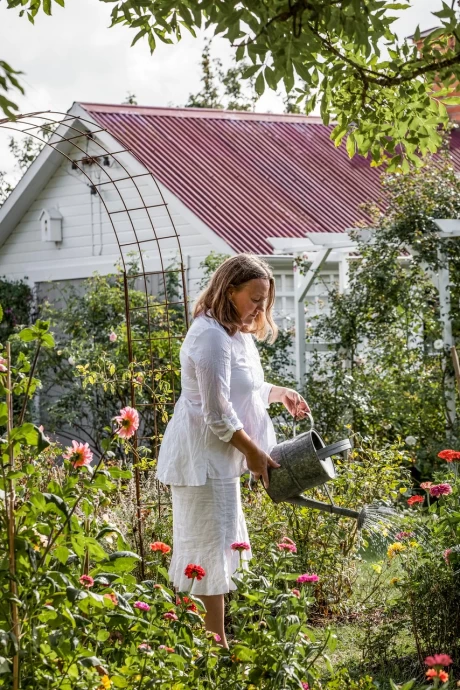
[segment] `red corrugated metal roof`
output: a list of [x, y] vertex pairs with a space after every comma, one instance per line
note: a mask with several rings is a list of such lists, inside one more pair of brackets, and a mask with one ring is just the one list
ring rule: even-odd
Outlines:
[[369, 162], [358, 156], [350, 160], [343, 146], [336, 149], [329, 137], [332, 127], [323, 125], [319, 119], [300, 115], [280, 115], [199, 109], [146, 107], [80, 103], [82, 107], [102, 126], [138, 155], [148, 170], [237, 252], [254, 252], [260, 254], [271, 254], [273, 250], [266, 240], [269, 236], [304, 237], [307, 232], [341, 232], [361, 221], [369, 220], [359, 207], [363, 202], [376, 201], [380, 194], [380, 170], [370, 167]]

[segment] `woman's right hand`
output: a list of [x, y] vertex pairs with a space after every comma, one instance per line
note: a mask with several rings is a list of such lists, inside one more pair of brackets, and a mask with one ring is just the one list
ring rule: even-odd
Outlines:
[[253, 475], [254, 481], [258, 481], [261, 476], [265, 488], [268, 488], [269, 484], [268, 467], [278, 468], [280, 465], [267, 454], [259, 448], [256, 447], [249, 450], [246, 454], [246, 460], [247, 466]]

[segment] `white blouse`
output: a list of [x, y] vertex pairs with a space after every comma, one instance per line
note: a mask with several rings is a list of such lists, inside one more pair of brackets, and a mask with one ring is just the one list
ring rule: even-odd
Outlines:
[[236, 478], [247, 470], [244, 455], [229, 443], [234, 432], [243, 428], [252, 440], [268, 454], [276, 443], [274, 428], [267, 411], [269, 396], [272, 385], [265, 382], [259, 355], [252, 334], [238, 332], [231, 337], [215, 319], [202, 315], [194, 320], [182, 345], [180, 353], [182, 391], [166, 429], [158, 457], [157, 478], [164, 484], [183, 486], [198, 486], [206, 483], [207, 478]]

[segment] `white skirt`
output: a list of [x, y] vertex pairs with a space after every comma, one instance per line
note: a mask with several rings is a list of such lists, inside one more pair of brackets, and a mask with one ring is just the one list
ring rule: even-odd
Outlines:
[[[224, 594], [236, 588], [232, 578], [240, 564], [240, 554], [230, 548], [233, 542], [249, 542], [246, 524], [241, 503], [240, 478], [220, 479], [208, 479], [205, 485], [197, 486], [171, 486], [173, 510], [173, 550], [169, 573], [170, 579], [179, 591], [188, 592], [193, 588], [192, 593], [198, 595], [213, 595]], [[198, 564], [207, 572], [201, 581], [186, 578], [185, 570], [188, 564]], [[247, 567], [247, 563], [252, 556], [249, 549], [241, 554], [243, 568]]]

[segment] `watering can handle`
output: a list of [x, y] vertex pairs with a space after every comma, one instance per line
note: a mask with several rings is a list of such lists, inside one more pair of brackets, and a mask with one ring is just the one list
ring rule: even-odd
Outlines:
[[[314, 429], [314, 425], [315, 426], [313, 417], [310, 410], [310, 412], [306, 413], [310, 423], [310, 431]], [[296, 432], [297, 418], [294, 414], [293, 421], [293, 435], [294, 439], [296, 436]]]

